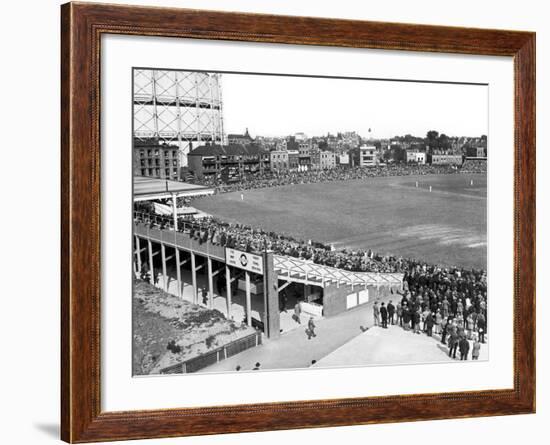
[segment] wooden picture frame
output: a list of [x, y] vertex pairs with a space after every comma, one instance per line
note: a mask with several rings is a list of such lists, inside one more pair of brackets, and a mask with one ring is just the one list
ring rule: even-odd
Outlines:
[[[61, 7], [61, 118], [61, 203], [61, 315], [61, 438], [70, 443], [301, 428], [529, 413], [535, 410], [535, 33], [313, 18], [95, 4], [68, 3]], [[467, 392], [324, 400], [125, 412], [102, 412], [100, 401], [100, 281], [100, 71], [101, 39], [102, 34], [117, 34], [260, 42], [503, 56], [513, 56], [515, 74], [514, 285], [514, 389]]]

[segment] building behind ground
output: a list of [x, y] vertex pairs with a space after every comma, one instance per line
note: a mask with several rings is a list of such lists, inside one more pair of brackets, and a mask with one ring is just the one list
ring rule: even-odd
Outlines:
[[299, 151], [297, 150], [287, 150], [288, 156], [288, 160], [289, 168], [292, 172], [293, 171], [297, 170], [299, 167]]
[[455, 165], [460, 166], [463, 162], [463, 156], [456, 154], [432, 154], [431, 159], [431, 165]]
[[288, 151], [284, 150], [275, 150], [270, 152], [270, 167], [272, 171], [278, 171], [276, 172], [285, 171], [289, 169], [289, 155]]
[[309, 155], [310, 163], [309, 169], [313, 170], [320, 170], [321, 168], [321, 151], [316, 147], [312, 147], [312, 148]]
[[336, 157], [335, 153], [328, 151], [321, 151], [320, 154], [320, 169], [323, 170], [332, 169], [336, 167]]
[[225, 180], [237, 179], [239, 177], [257, 173], [262, 174], [270, 170], [270, 153], [258, 145], [253, 144], [242, 145], [230, 144], [226, 146], [218, 145], [205, 145], [197, 148], [189, 153], [188, 158], [189, 169], [194, 176], [199, 179], [207, 178], [221, 178]]
[[306, 141], [298, 142], [298, 151], [299, 155], [298, 160], [298, 168], [303, 171], [311, 169], [312, 165], [312, 152], [310, 143]]
[[419, 164], [426, 164], [426, 153], [415, 150], [407, 150], [407, 162], [409, 163], [411, 162]]
[[373, 167], [378, 165], [378, 159], [377, 150], [375, 146], [371, 145], [362, 145], [358, 148], [350, 151], [350, 156], [352, 157], [353, 165], [361, 167]]
[[163, 179], [178, 180], [180, 175], [180, 165], [179, 146], [162, 143], [152, 139], [148, 140], [141, 140], [134, 140], [133, 172], [134, 176], [139, 176]]
[[466, 147], [466, 156], [470, 158], [483, 158], [487, 156], [487, 150], [486, 146], [480, 145], [476, 146], [470, 146]]

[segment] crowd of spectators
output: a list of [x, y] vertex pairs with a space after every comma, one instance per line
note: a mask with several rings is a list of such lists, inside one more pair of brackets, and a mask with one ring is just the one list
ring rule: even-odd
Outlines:
[[[259, 254], [265, 250], [271, 250], [278, 254], [310, 261], [314, 263], [356, 272], [404, 273], [405, 287], [411, 292], [430, 295], [430, 290], [463, 292], [472, 299], [475, 286], [485, 286], [486, 277], [483, 270], [467, 270], [462, 268], [431, 265], [425, 262], [393, 255], [381, 255], [370, 250], [356, 249], [336, 249], [331, 245], [309, 240], [304, 241], [282, 234], [267, 231], [242, 224], [225, 222], [213, 217], [197, 218], [191, 215], [178, 219], [178, 230], [189, 234], [191, 238], [201, 243], [209, 242], [213, 244]], [[172, 228], [171, 219], [144, 212], [144, 208], [137, 208], [136, 217], [137, 222], [160, 228]]]
[[442, 344], [447, 345], [449, 357], [457, 358], [457, 349], [461, 360], [467, 360], [471, 348], [471, 359], [478, 359], [481, 345], [486, 342], [487, 322], [487, 285], [485, 272], [481, 270], [467, 270], [459, 268], [442, 268], [408, 260], [409, 267], [404, 276], [404, 293], [397, 292], [402, 298], [394, 304], [391, 300], [387, 306], [376, 303], [373, 308], [375, 324], [386, 328], [388, 324], [397, 324], [407, 331], [417, 334], [424, 333], [429, 336], [438, 335]]
[[[213, 217], [207, 217], [197, 218], [193, 216], [188, 216], [178, 219], [178, 230], [188, 233], [191, 238], [201, 243], [209, 242], [213, 244], [236, 249], [252, 253], [260, 253], [266, 250], [271, 250], [278, 254], [301, 259], [323, 265], [339, 268], [350, 271], [365, 272], [400, 272], [404, 270], [403, 259], [392, 256], [383, 256], [376, 254], [370, 250], [355, 250], [345, 249], [337, 250], [333, 246], [309, 240], [305, 241], [298, 240], [290, 236], [267, 231], [242, 224], [225, 222]], [[137, 222], [160, 228], [172, 228], [171, 218], [136, 211], [136, 218]]]
[[440, 174], [452, 174], [460, 171], [457, 167], [448, 165], [397, 164], [389, 164], [389, 165], [370, 167], [337, 168], [322, 170], [265, 172], [261, 174], [249, 174], [233, 181], [225, 182], [214, 175], [200, 179], [190, 181], [196, 184], [215, 188], [217, 193], [221, 193], [289, 185], [349, 180], [377, 177]]
[[479, 159], [467, 159], [463, 164], [461, 170], [462, 173], [487, 173], [487, 161]]

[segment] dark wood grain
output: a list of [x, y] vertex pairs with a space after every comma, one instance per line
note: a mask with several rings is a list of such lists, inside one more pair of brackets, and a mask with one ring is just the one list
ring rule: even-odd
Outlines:
[[[62, 6], [61, 35], [61, 142], [62, 148], [61, 171], [61, 270], [61, 426], [62, 439], [69, 442], [81, 442], [331, 426], [465, 417], [532, 413], [535, 409], [535, 44], [535, 34], [526, 32], [430, 26], [174, 9], [71, 3]], [[100, 191], [99, 100], [100, 36], [105, 33], [264, 42], [507, 56], [515, 57], [515, 141], [514, 334], [514, 389], [504, 390], [330, 400], [131, 412], [100, 412]]]

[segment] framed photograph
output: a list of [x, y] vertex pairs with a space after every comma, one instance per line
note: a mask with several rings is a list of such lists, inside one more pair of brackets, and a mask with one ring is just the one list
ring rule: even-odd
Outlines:
[[529, 413], [535, 412], [535, 33], [525, 32], [127, 6], [68, 3], [61, 8], [62, 24], [62, 300], [62, 439], [70, 443]]

